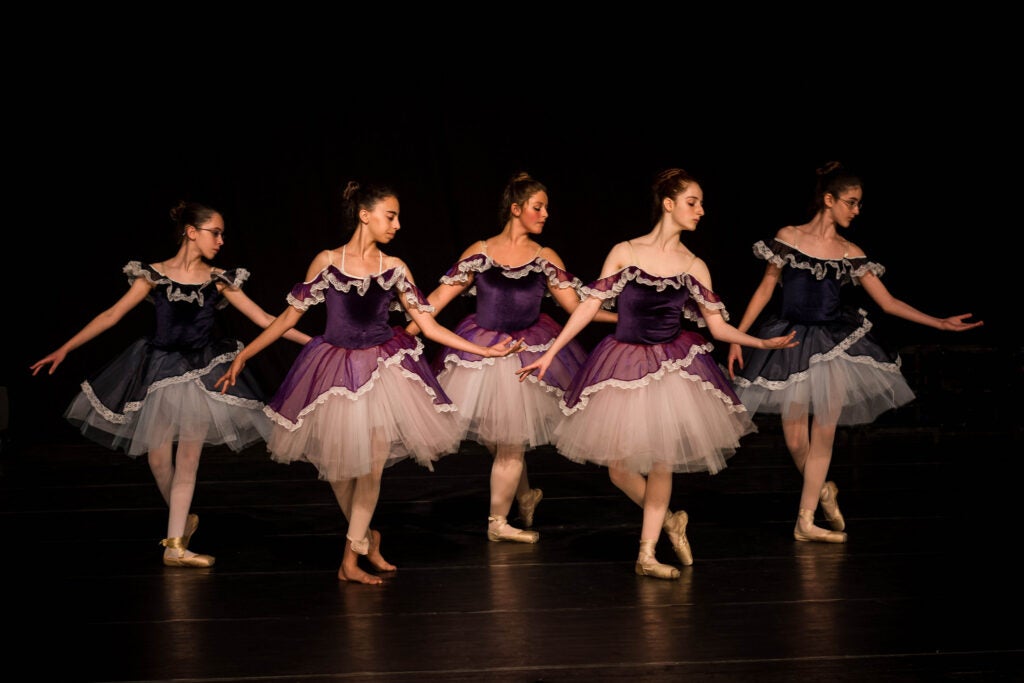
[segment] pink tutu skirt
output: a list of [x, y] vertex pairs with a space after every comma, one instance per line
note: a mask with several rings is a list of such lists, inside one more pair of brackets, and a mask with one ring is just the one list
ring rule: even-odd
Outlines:
[[459, 451], [463, 429], [454, 406], [438, 385], [428, 365], [422, 358], [422, 342], [402, 332], [385, 344], [368, 349], [350, 350], [332, 346], [316, 338], [304, 347], [275, 398], [264, 410], [275, 424], [267, 445], [273, 460], [282, 463], [304, 461], [315, 465], [320, 479], [334, 481], [359, 477], [370, 473], [376, 460], [388, 466], [410, 457], [429, 470], [442, 456]]

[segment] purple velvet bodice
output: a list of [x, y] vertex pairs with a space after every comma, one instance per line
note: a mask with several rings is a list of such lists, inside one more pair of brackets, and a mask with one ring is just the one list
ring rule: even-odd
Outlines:
[[582, 294], [605, 300], [605, 306], [610, 307], [614, 304], [618, 311], [618, 320], [613, 336], [618, 342], [636, 344], [665, 344], [676, 338], [682, 330], [682, 319], [686, 317], [702, 327], [706, 325], [699, 305], [720, 310], [724, 318], [728, 319], [724, 306], [717, 295], [688, 274], [665, 277], [653, 276], [636, 266], [629, 266], [618, 272], [598, 280], [582, 288]]
[[546, 260], [538, 257], [521, 266], [505, 266], [498, 263], [482, 252], [460, 260], [441, 279], [441, 283], [450, 284], [465, 282], [471, 272], [474, 278], [473, 287], [467, 292], [477, 296], [475, 324], [488, 329], [508, 332], [526, 329], [536, 324], [540, 316], [542, 300], [549, 293], [548, 286], [578, 289], [581, 284], [577, 278]]
[[[313, 305], [327, 302], [327, 319], [323, 339], [333, 346], [351, 349], [365, 349], [387, 342], [395, 333], [389, 322], [389, 310], [402, 310], [397, 296], [406, 296], [412, 304], [423, 310], [432, 310], [422, 292], [406, 278], [404, 268], [388, 269], [377, 275], [358, 277], [347, 275], [331, 264], [311, 282], [296, 284], [288, 295], [288, 304], [304, 310]], [[350, 296], [354, 291], [358, 296]]]

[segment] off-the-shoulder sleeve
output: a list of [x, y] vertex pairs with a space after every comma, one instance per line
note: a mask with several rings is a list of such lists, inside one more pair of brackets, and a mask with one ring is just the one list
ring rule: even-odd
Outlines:
[[128, 262], [121, 271], [127, 276], [129, 284], [133, 284], [136, 279], [143, 278], [153, 285], [160, 283], [161, 281], [168, 282], [168, 280], [149, 265], [136, 260]]
[[212, 273], [213, 279], [221, 281], [229, 287], [233, 289], [241, 289], [243, 285], [250, 276], [250, 272], [243, 268], [235, 268], [219, 272], [215, 271]]
[[[402, 297], [408, 306], [413, 307], [424, 313], [433, 313], [435, 309], [421, 289], [407, 278], [404, 270], [397, 268], [394, 277], [387, 283], [380, 283], [387, 288], [393, 288], [397, 294], [397, 297]], [[397, 299], [390, 305], [390, 310], [404, 310], [404, 306]]]
[[700, 307], [719, 312], [723, 320], [728, 321], [729, 315], [721, 298], [714, 292], [703, 285], [700, 281], [688, 274], [681, 276], [680, 280], [688, 289], [690, 296], [683, 304], [683, 313], [684, 317], [695, 322], [701, 327], [706, 326], [706, 322]]
[[487, 257], [483, 254], [474, 254], [455, 263], [440, 279], [440, 283], [451, 285], [462, 284], [468, 281], [470, 273], [481, 272], [489, 267], [489, 263]]
[[807, 258], [794, 248], [774, 238], [767, 240], [760, 240], [754, 243], [753, 248], [753, 252], [756, 258], [762, 259], [780, 267], [786, 266], [787, 260], [791, 263], [801, 257]]
[[299, 283], [293, 286], [286, 298], [289, 305], [300, 310], [305, 311], [312, 306], [322, 303], [325, 299], [324, 291], [330, 286], [328, 268], [318, 274], [312, 281]]
[[582, 301], [588, 298], [595, 298], [602, 300], [602, 308], [609, 309], [614, 308], [614, 301], [622, 290], [628, 280], [628, 273], [630, 269], [626, 268], [603, 278], [600, 278], [580, 287], [578, 291]]
[[561, 289], [572, 288], [578, 291], [583, 287], [582, 281], [577, 277], [571, 273], [553, 264], [545, 259], [539, 259], [542, 270], [547, 279], [549, 286], [556, 287]]
[[848, 260], [850, 265], [850, 276], [855, 284], [859, 285], [859, 281], [862, 276], [869, 272], [873, 274], [877, 277], [881, 277], [885, 272], [885, 267], [876, 262], [871, 261], [866, 257], [853, 258]]

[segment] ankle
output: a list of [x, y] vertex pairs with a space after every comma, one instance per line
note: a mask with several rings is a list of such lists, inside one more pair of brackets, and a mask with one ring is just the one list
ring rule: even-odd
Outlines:
[[680, 571], [675, 567], [661, 563], [656, 559], [655, 554], [656, 540], [647, 540], [641, 539], [639, 552], [635, 566], [635, 574], [642, 576], [649, 576], [662, 579], [677, 579], [680, 575]]
[[651, 540], [640, 539], [639, 546], [638, 561], [643, 560], [654, 560], [657, 539]]
[[355, 540], [348, 536], [345, 537], [349, 541], [349, 545], [354, 553], [358, 555], [366, 556], [369, 552], [371, 541], [370, 531], [368, 530], [365, 536], [361, 539]]
[[186, 549], [181, 537], [173, 537], [160, 540], [160, 545], [165, 546], [164, 556], [179, 557], [185, 557]]
[[525, 530], [514, 527], [508, 524], [506, 516], [496, 515], [490, 515], [488, 518], [488, 525], [487, 534], [490, 541], [511, 541], [523, 543], [536, 543], [539, 539], [539, 532]]

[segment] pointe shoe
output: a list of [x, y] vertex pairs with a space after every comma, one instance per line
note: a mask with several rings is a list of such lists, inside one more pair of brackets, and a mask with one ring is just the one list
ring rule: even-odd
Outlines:
[[797, 521], [794, 531], [794, 538], [798, 541], [808, 541], [834, 543], [847, 543], [847, 534], [843, 532], [833, 531], [827, 530], [819, 527], [814, 524], [814, 511], [800, 508]]
[[181, 538], [183, 546], [187, 549], [189, 545], [192, 536], [198, 528], [199, 518], [197, 514], [188, 514], [183, 534]]
[[837, 500], [838, 488], [835, 483], [831, 481], [827, 481], [823, 486], [820, 493], [820, 505], [824, 515], [834, 531], [843, 531], [845, 528], [845, 520], [839, 508]]
[[523, 522], [523, 526], [527, 528], [532, 527], [534, 515], [537, 506], [543, 497], [542, 489], [536, 488], [528, 490], [524, 495], [517, 497], [519, 514]]
[[171, 549], [176, 552], [170, 555], [165, 554], [163, 558], [164, 566], [180, 567], [205, 568], [213, 566], [215, 562], [215, 558], [209, 555], [197, 554], [190, 556], [185, 556], [185, 547], [181, 537], [167, 538], [160, 541], [160, 544], [167, 548]]
[[670, 565], [659, 563], [655, 557], [655, 550], [656, 540], [640, 540], [640, 551], [635, 566], [635, 573], [638, 575], [670, 580], [679, 578], [680, 572], [677, 568]]
[[686, 529], [688, 522], [688, 514], [681, 510], [674, 513], [667, 515], [663, 524], [663, 528], [670, 540], [674, 550], [681, 563], [685, 566], [689, 566], [693, 564], [693, 557], [691, 548], [686, 535]]
[[530, 531], [518, 529], [508, 524], [506, 517], [493, 515], [488, 517], [488, 529], [487, 533], [489, 541], [507, 541], [523, 543], [536, 543], [539, 539], [539, 533], [534, 531]]

